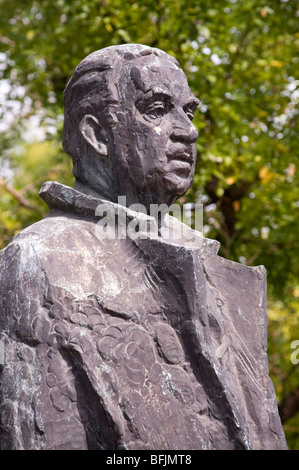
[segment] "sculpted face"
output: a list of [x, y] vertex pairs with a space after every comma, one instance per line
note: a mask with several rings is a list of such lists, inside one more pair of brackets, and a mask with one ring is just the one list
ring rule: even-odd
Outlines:
[[69, 154], [73, 156], [76, 184], [81, 184], [80, 191], [92, 191], [117, 203], [118, 196], [126, 196], [127, 205], [138, 203], [142, 204], [149, 210], [151, 204], [171, 204], [188, 190], [193, 181], [196, 156], [195, 143], [198, 137], [198, 133], [192, 121], [198, 102], [189, 89], [186, 77], [174, 59], [161, 51], [138, 45], [126, 45], [117, 47], [113, 46], [91, 54], [77, 67], [71, 80], [67, 86], [65, 95], [66, 113], [64, 136], [64, 147]]
[[113, 128], [114, 154], [114, 164], [116, 169], [118, 192], [126, 196], [129, 204], [137, 202], [141, 203], [148, 207], [150, 203], [165, 203], [170, 204], [187, 191], [192, 184], [196, 159], [196, 152], [195, 143], [198, 137], [198, 133], [192, 122], [194, 112], [198, 105], [198, 101], [192, 94], [188, 86], [186, 77], [182, 70], [166, 57], [158, 57], [153, 55], [133, 59], [123, 66], [119, 88], [121, 102], [115, 109], [118, 124]]

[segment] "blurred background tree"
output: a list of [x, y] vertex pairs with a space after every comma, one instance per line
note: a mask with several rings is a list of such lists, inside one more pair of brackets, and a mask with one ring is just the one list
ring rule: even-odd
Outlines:
[[160, 48], [177, 58], [187, 75], [191, 89], [200, 100], [200, 107], [194, 122], [200, 132], [197, 168], [193, 186], [180, 202], [201, 202], [204, 206], [204, 235], [221, 241], [221, 256], [249, 265], [265, 264], [268, 274], [268, 304], [269, 362], [270, 372], [277, 394], [281, 416], [290, 449], [299, 449], [299, 365], [291, 362], [292, 342], [299, 339], [299, 199], [298, 110], [299, 96], [298, 57], [299, 35], [298, 29], [299, 11], [297, 0], [161, 0], [42, 0], [0, 0], [0, 220], [0, 248], [4, 247], [17, 232], [45, 215], [48, 207], [37, 197], [40, 186], [45, 180], [56, 180], [69, 185], [73, 184], [71, 159], [62, 151], [61, 140], [63, 121], [63, 90], [75, 67], [89, 53], [110, 45], [134, 42]]

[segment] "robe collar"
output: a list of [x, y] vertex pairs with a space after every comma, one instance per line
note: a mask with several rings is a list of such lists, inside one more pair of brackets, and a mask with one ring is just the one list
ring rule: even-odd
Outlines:
[[[54, 181], [47, 181], [42, 186], [39, 195], [46, 203], [50, 209], [50, 215], [54, 215], [57, 211], [62, 212], [70, 213], [80, 218], [94, 218], [98, 221], [98, 207], [103, 204], [115, 214], [119, 217], [125, 218], [127, 224], [134, 220], [137, 223], [141, 223], [143, 227], [151, 227], [151, 231], [144, 234], [144, 231], [139, 231], [147, 238], [154, 238], [167, 243], [176, 244], [186, 247], [201, 248], [203, 258], [210, 253], [217, 254], [220, 246], [219, 242], [211, 239], [205, 238], [201, 232], [194, 230], [168, 214], [165, 215], [166, 228], [161, 233], [158, 229], [156, 219], [141, 212], [137, 212], [119, 204], [91, 195], [86, 194], [78, 190]], [[171, 231], [171, 237], [167, 236], [167, 231]]]

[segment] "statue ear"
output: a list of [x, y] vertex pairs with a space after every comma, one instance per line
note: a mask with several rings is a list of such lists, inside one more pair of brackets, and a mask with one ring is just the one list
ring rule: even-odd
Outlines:
[[85, 115], [81, 121], [79, 125], [80, 130], [82, 135], [87, 142], [96, 150], [96, 152], [103, 156], [107, 156], [108, 154], [107, 147], [102, 136], [102, 128], [98, 121], [94, 116], [90, 115]]

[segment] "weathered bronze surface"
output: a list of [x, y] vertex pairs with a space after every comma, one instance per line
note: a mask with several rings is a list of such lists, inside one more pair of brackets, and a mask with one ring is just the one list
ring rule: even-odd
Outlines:
[[[169, 216], [168, 221], [172, 238], [167, 238], [162, 229], [163, 221], [154, 219], [149, 212], [152, 204], [171, 204], [188, 190], [193, 180], [198, 133], [192, 122], [197, 103], [176, 60], [159, 50], [140, 45], [112, 46], [92, 54], [79, 64], [65, 90], [65, 106], [64, 149], [73, 157], [76, 185], [70, 188], [55, 182], [44, 183], [40, 194], [51, 209], [47, 217], [18, 234], [0, 254], [0, 338], [4, 353], [1, 375], [0, 411], [1, 415], [0, 437], [1, 449], [286, 449], [286, 442], [278, 414], [274, 390], [269, 376], [266, 348], [266, 276], [264, 267], [248, 267], [217, 256], [218, 244], [187, 228], [182, 237], [175, 235], [182, 225]], [[115, 215], [113, 230], [124, 220], [126, 225], [148, 223], [157, 230], [156, 235], [143, 230], [143, 236], [99, 237], [99, 208], [102, 204]], [[132, 204], [142, 204], [146, 210], [145, 214]], [[125, 197], [126, 205], [119, 204], [118, 196]]]

